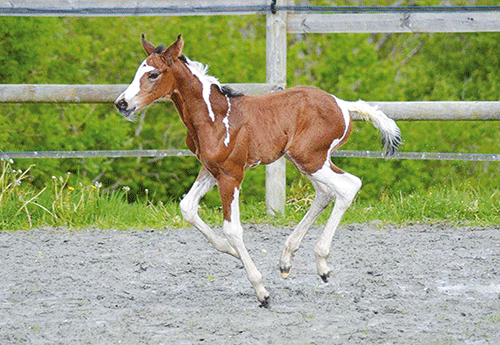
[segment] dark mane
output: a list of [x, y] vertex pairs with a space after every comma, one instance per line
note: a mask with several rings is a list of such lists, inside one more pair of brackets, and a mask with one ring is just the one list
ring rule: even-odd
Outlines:
[[[226, 96], [230, 98], [234, 98], [244, 96], [244, 94], [233, 89], [227, 86], [220, 86], [222, 87], [218, 87], [219, 91], [225, 96]], [[186, 56], [184, 55], [180, 55], [179, 58], [179, 60], [186, 64], [188, 64], [189, 63]]]
[[166, 46], [162, 44], [155, 48], [155, 53], [160, 54], [164, 51], [166, 47], [164, 47]]
[[244, 96], [244, 94], [235, 90], [231, 88], [226, 86], [222, 86], [220, 89], [221, 93], [226, 96], [230, 98], [234, 98]]

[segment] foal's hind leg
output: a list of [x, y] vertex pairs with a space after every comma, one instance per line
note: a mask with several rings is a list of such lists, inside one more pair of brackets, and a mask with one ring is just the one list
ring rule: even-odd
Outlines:
[[343, 215], [354, 199], [361, 186], [361, 180], [357, 177], [348, 173], [341, 171], [331, 164], [327, 163], [318, 171], [311, 175], [312, 179], [328, 187], [334, 193], [336, 200], [331, 216], [328, 220], [324, 230], [320, 236], [315, 249], [315, 258], [318, 275], [326, 282], [327, 282], [331, 272], [326, 260], [330, 252], [330, 248], [333, 237]]
[[302, 240], [312, 224], [333, 199], [333, 193], [327, 187], [308, 176], [310, 179], [316, 191], [316, 195], [311, 207], [292, 233], [287, 239], [281, 255], [280, 264], [280, 270], [283, 278], [288, 278], [290, 273], [291, 266], [291, 262], [293, 255], [298, 249]]
[[197, 179], [186, 196], [182, 200], [180, 203], [181, 212], [185, 220], [195, 226], [199, 230], [200, 230], [207, 239], [214, 247], [220, 251], [225, 252], [239, 259], [239, 255], [233, 247], [231, 246], [226, 238], [218, 235], [198, 216], [198, 207], [200, 199], [216, 184], [216, 179], [203, 167]]

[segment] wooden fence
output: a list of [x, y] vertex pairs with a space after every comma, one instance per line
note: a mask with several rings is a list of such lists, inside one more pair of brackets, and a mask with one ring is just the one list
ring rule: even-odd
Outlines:
[[[256, 94], [270, 92], [277, 88], [286, 86], [286, 66], [287, 34], [328, 33], [386, 33], [443, 32], [447, 33], [468, 32], [500, 32], [500, 6], [474, 7], [420, 7], [416, 6], [396, 7], [328, 7], [295, 5], [293, 0], [244, 0], [240, 1], [220, 0], [194, 0], [189, 2], [182, 0], [83, 0], [76, 1], [57, 0], [0, 0], [0, 15], [19, 16], [156, 16], [248, 14], [265, 13], [267, 30], [266, 39], [266, 84], [229, 84], [235, 89], [250, 94]], [[396, 120], [416, 121], [421, 120], [500, 120], [500, 102], [371, 102]], [[111, 102], [127, 85], [0, 85], [0, 102], [61, 102], [92, 103]], [[144, 156], [188, 155], [185, 151], [158, 150], [130, 151], [41, 152], [32, 153], [14, 152], [2, 152], [1, 157], [23, 158], [30, 157], [49, 158], [103, 156], [113, 157]], [[268, 214], [284, 213], [285, 197], [285, 160], [281, 159], [266, 167], [266, 199]], [[485, 155], [436, 153], [400, 153], [395, 158], [418, 159], [441, 159], [500, 160], [500, 154]], [[382, 157], [380, 152], [337, 151], [335, 155], [362, 157]]]

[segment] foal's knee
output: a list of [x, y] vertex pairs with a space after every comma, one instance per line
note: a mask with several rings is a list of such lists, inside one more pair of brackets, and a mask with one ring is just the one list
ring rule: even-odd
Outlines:
[[223, 231], [225, 236], [231, 245], [235, 248], [236, 248], [240, 247], [243, 243], [243, 229], [239, 221], [224, 221], [223, 224]]
[[362, 187], [362, 183], [361, 179], [356, 176], [352, 175], [350, 175], [350, 176], [352, 183], [352, 187], [353, 199], [358, 192], [361, 188]]
[[362, 182], [360, 178], [351, 174], [346, 173], [346, 178], [348, 182], [345, 185], [346, 194], [346, 198], [352, 199], [349, 201], [352, 201], [357, 194], [360, 189], [362, 185]]
[[192, 199], [187, 196], [181, 200], [180, 205], [179, 203], [181, 213], [184, 219], [189, 223], [193, 223], [197, 214], [197, 204], [194, 203]]

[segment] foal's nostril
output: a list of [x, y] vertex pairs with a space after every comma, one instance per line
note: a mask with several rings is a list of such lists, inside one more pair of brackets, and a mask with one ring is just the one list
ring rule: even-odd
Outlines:
[[118, 109], [122, 111], [127, 109], [128, 105], [128, 103], [124, 100], [126, 99], [122, 99], [118, 101], [117, 100], [116, 104], [115, 104]]

